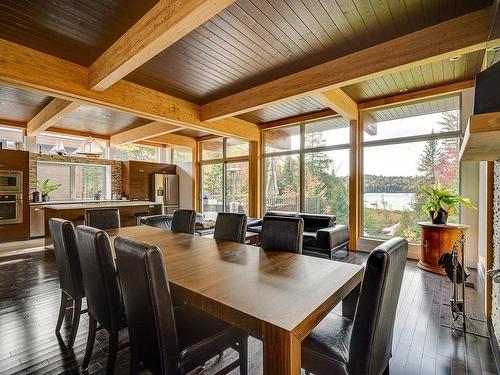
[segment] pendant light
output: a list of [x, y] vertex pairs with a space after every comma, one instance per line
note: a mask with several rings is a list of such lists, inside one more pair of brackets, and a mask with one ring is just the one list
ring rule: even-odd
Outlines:
[[76, 154], [88, 157], [99, 157], [102, 155], [103, 151], [101, 147], [97, 141], [91, 137], [89, 137], [83, 141], [80, 146], [75, 152], [75, 154]]

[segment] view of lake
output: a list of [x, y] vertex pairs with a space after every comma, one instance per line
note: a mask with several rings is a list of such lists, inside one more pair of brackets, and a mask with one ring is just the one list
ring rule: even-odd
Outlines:
[[410, 205], [413, 198], [415, 194], [413, 193], [365, 193], [363, 198], [365, 207], [383, 209], [384, 207], [384, 202], [386, 202], [386, 209], [391, 210], [396, 210], [411, 209]]

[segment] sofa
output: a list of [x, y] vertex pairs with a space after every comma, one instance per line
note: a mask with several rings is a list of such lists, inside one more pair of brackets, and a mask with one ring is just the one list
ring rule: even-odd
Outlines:
[[[265, 216], [297, 217], [304, 219], [303, 250], [304, 254], [319, 256], [325, 256], [331, 259], [334, 253], [339, 250], [345, 248], [348, 252], [349, 238], [349, 230], [348, 225], [336, 224], [336, 216], [332, 215], [314, 214], [294, 212], [267, 211]], [[262, 231], [262, 219], [251, 219], [247, 225], [247, 231], [259, 233]]]

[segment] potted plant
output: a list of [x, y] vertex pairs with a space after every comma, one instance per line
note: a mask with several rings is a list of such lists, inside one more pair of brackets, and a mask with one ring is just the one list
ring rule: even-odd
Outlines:
[[420, 189], [420, 190], [428, 196], [428, 201], [423, 207], [423, 211], [428, 214], [433, 224], [446, 224], [448, 216], [456, 214], [458, 211], [459, 205], [462, 204], [470, 208], [475, 208], [469, 198], [464, 198], [459, 195], [453, 190], [448, 187], [441, 185], [437, 180], [433, 187]]
[[43, 182], [37, 181], [37, 185], [42, 197], [42, 202], [48, 202], [49, 200], [49, 194], [52, 192], [57, 190], [61, 185], [62, 184], [51, 184], [47, 178], [46, 180], [42, 181]]

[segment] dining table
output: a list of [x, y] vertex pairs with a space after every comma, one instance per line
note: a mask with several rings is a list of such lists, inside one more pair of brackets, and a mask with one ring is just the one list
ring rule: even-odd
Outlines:
[[353, 318], [363, 274], [363, 266], [282, 251], [265, 250], [260, 247], [181, 233], [145, 226], [138, 226], [107, 230], [111, 239], [122, 236], [157, 246], [162, 252], [171, 292], [175, 297], [249, 333], [263, 341], [263, 372], [267, 375], [300, 375], [301, 363], [301, 342], [334, 307], [342, 301], [342, 315]]

